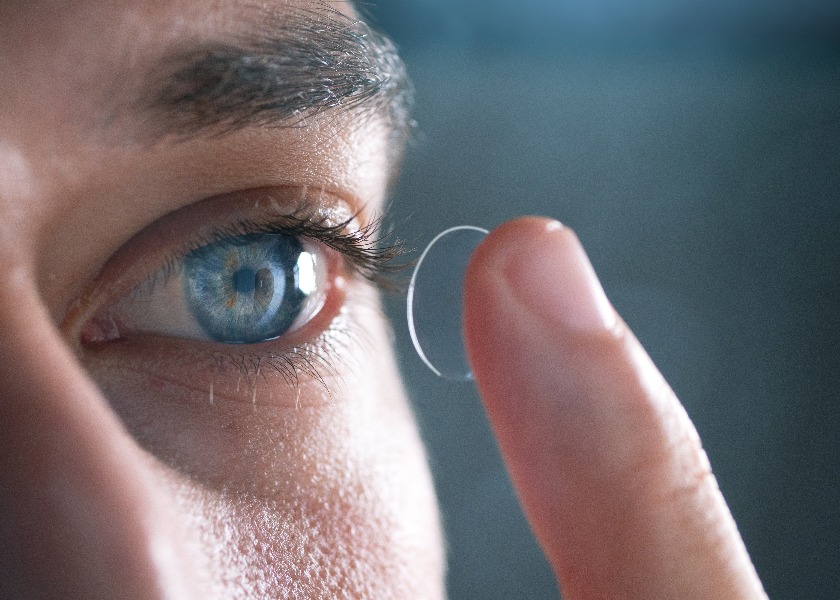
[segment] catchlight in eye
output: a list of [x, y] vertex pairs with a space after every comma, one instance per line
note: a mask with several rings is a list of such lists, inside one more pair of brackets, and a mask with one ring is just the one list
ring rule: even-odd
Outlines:
[[417, 353], [427, 366], [438, 376], [451, 380], [469, 381], [473, 379], [463, 342], [463, 292], [464, 274], [472, 252], [485, 237], [489, 231], [473, 226], [458, 226], [443, 231], [434, 238], [420, 256], [410, 282], [407, 298], [407, 315], [409, 331]]

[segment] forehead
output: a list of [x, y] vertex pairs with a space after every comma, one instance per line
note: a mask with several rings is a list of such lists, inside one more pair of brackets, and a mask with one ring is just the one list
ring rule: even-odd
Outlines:
[[131, 50], [193, 37], [210, 36], [254, 25], [267, 15], [290, 16], [303, 11], [316, 12], [333, 11], [355, 19], [356, 14], [351, 3], [345, 0], [331, 2], [324, 0], [268, 0], [257, 2], [244, 0], [74, 0], [8, 0], [0, 4], [0, 14], [4, 18], [0, 22], [4, 35], [0, 43], [10, 48], [18, 47], [32, 53], [45, 46], [60, 44], [65, 47], [84, 47], [88, 53], [97, 47], [105, 55], [127, 49]]
[[144, 90], [151, 67], [179, 49], [195, 47], [211, 42], [230, 41], [252, 34], [269, 22], [276, 27], [293, 21], [335, 13], [353, 17], [352, 6], [347, 2], [326, 3], [303, 0], [290, 0], [256, 3], [237, 0], [121, 0], [110, 2], [99, 0], [79, 0], [71, 2], [52, 0], [21, 1], [0, 4], [0, 78], [8, 83], [0, 93], [0, 118], [13, 116], [18, 124], [27, 121], [23, 116], [36, 117], [52, 137], [74, 125], [77, 133], [113, 126], [123, 104]]

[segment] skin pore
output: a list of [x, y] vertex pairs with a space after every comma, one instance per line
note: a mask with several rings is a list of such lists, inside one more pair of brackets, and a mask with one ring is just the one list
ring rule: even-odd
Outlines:
[[[314, 318], [289, 336], [247, 347], [140, 334], [98, 345], [79, 341], [91, 318], [166, 264], [164, 258], [207, 229], [255, 219], [278, 218], [302, 208], [334, 224], [354, 215], [359, 228], [374, 220], [381, 209], [399, 146], [398, 99], [390, 92], [331, 98], [304, 97], [298, 105], [276, 104], [244, 118], [245, 108], [201, 91], [215, 82], [204, 67], [180, 96], [167, 89], [151, 97], [149, 79], [173, 77], [159, 68], [174, 56], [207, 57], [207, 48], [242, 47], [268, 61], [285, 40], [252, 41], [270, 23], [347, 28], [353, 23], [349, 5], [280, 1], [261, 8], [249, 3], [171, 0], [154, 2], [13, 3], [2, 8], [2, 109], [0, 115], [0, 264], [8, 284], [2, 294], [2, 481], [3, 543], [1, 593], [4, 597], [169, 598], [443, 598], [443, 557], [436, 506], [423, 451], [390, 353], [378, 350], [390, 344], [373, 285], [354, 272], [333, 248], [319, 248], [331, 265], [324, 306]], [[303, 348], [319, 357], [317, 377], [301, 369], [292, 384], [269, 362]], [[151, 227], [165, 232], [140, 245], [137, 234]]]

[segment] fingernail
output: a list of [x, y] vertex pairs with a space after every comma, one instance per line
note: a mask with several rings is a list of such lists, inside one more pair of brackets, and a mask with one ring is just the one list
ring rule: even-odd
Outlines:
[[524, 236], [518, 247], [509, 251], [504, 261], [503, 274], [513, 294], [526, 309], [539, 318], [554, 324], [581, 331], [594, 331], [611, 329], [615, 325], [616, 313], [609, 302], [588, 258], [574, 233], [557, 221], [546, 221], [542, 228], [534, 230], [533, 235]]

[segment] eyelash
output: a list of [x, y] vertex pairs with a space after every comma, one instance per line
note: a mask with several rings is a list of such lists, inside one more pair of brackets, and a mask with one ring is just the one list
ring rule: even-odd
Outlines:
[[[361, 227], [355, 227], [359, 213], [336, 224], [323, 215], [313, 215], [300, 210], [293, 213], [265, 220], [241, 220], [214, 228], [207, 233], [192, 239], [187, 244], [164, 258], [164, 265], [144, 284], [153, 287], [156, 283], [177, 273], [183, 267], [183, 258], [191, 252], [207, 245], [233, 237], [258, 233], [282, 234], [314, 240], [341, 254], [348, 272], [371, 282], [380, 290], [394, 292], [404, 287], [405, 281], [398, 275], [414, 263], [404, 260], [409, 251], [392, 229], [382, 234], [383, 218], [377, 218]], [[326, 381], [325, 371], [336, 377], [340, 372], [337, 364], [343, 354], [341, 346], [363, 343], [364, 333], [349, 322], [333, 328], [328, 328], [315, 340], [288, 347], [279, 352], [274, 351], [266, 352], [259, 343], [250, 345], [236, 345], [237, 352], [216, 350], [212, 352], [212, 359], [219, 372], [230, 366], [234, 367], [239, 377], [248, 380], [258, 378], [266, 365], [278, 372], [292, 389], [300, 393], [299, 378], [304, 374], [317, 381], [330, 396], [331, 391]]]
[[[163, 267], [158, 270], [158, 275], [166, 278], [177, 272], [187, 254], [200, 248], [232, 237], [263, 233], [288, 235], [317, 241], [342, 255], [349, 272], [369, 281], [382, 291], [400, 291], [405, 282], [398, 278], [399, 274], [412, 266], [413, 262], [402, 260], [410, 251], [391, 229], [381, 235], [384, 221], [380, 216], [358, 229], [352, 226], [359, 216], [359, 212], [339, 223], [333, 223], [324, 215], [313, 216], [302, 210], [268, 220], [242, 220], [214, 228], [208, 233], [193, 239], [185, 246], [165, 257]], [[153, 286], [156, 280], [154, 275], [147, 283]]]

